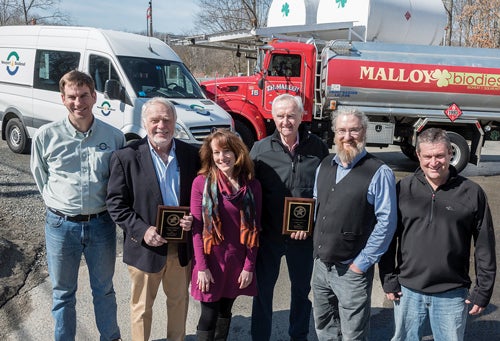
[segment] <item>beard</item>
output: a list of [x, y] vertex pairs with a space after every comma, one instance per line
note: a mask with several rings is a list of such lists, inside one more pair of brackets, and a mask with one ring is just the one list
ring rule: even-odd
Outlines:
[[336, 141], [336, 149], [337, 155], [342, 163], [345, 164], [350, 164], [363, 150], [365, 146], [365, 142], [363, 141], [357, 142], [354, 146], [350, 146], [347, 148], [345, 148], [343, 143]]
[[172, 141], [172, 137], [171, 136], [165, 137], [153, 136], [152, 140], [155, 146], [156, 146], [160, 149], [165, 149], [169, 148]]

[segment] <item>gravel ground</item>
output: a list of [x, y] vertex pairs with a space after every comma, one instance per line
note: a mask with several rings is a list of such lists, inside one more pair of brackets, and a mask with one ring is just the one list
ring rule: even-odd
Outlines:
[[20, 320], [30, 309], [30, 302], [26, 299], [28, 291], [43, 281], [47, 276], [45, 255], [43, 223], [44, 217], [44, 205], [33, 179], [29, 170], [29, 155], [19, 155], [11, 152], [4, 141], [0, 141], [0, 339], [4, 339], [1, 335], [18, 324]]
[[[47, 276], [44, 237], [44, 225], [45, 207], [29, 170], [29, 155], [21, 155], [12, 153], [5, 142], [0, 140], [0, 340], [4, 340], [11, 330], [16, 329], [19, 324], [32, 310], [28, 292], [44, 281]], [[500, 147], [491, 155], [487, 155], [482, 158], [482, 165], [479, 169], [472, 166], [464, 173], [482, 186], [487, 192], [496, 228], [497, 243], [500, 241], [500, 181]], [[491, 303], [484, 314], [469, 319], [465, 340], [500, 340], [500, 279], [498, 275]], [[404, 176], [415, 165], [408, 165], [409, 160], [401, 159], [400, 153], [393, 153], [397, 156], [391, 164], [391, 157], [383, 158], [395, 171], [397, 177]], [[390, 328], [391, 314], [377, 314], [372, 322], [380, 328]], [[497, 244], [497, 261], [500, 258], [500, 249]]]

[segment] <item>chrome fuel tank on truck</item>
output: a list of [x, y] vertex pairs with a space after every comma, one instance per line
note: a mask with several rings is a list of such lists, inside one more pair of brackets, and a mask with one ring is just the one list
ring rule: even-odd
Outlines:
[[449, 117], [453, 121], [457, 119], [500, 120], [500, 50], [495, 49], [415, 45], [334, 41], [324, 48], [322, 54], [322, 77], [321, 85], [325, 95], [324, 105], [333, 109], [340, 106], [354, 106], [362, 108], [368, 115], [380, 115], [426, 117], [442, 117], [448, 109], [460, 114], [455, 118]]

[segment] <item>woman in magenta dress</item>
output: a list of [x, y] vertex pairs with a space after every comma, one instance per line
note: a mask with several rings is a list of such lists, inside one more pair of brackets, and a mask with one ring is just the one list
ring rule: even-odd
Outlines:
[[191, 197], [191, 211], [194, 219], [192, 224], [194, 253], [191, 295], [201, 303], [201, 314], [197, 328], [197, 340], [227, 340], [231, 318], [231, 310], [236, 297], [240, 295], [256, 296], [257, 292], [254, 270], [259, 238], [261, 206], [261, 185], [254, 177], [254, 168], [247, 147], [237, 135], [227, 130], [220, 130], [213, 133], [206, 138], [200, 150], [200, 155], [202, 166], [193, 183]]

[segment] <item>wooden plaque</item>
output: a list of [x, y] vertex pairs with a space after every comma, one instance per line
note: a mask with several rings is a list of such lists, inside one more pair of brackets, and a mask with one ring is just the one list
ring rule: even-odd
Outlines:
[[184, 215], [189, 215], [190, 208], [185, 206], [169, 206], [159, 205], [158, 210], [156, 223], [157, 231], [162, 237], [170, 242], [186, 242], [186, 237], [187, 233], [182, 228], [180, 225], [180, 221]]
[[312, 235], [315, 204], [315, 199], [311, 198], [285, 197], [283, 223], [283, 234], [289, 234], [300, 231], [305, 231], [308, 235]]

